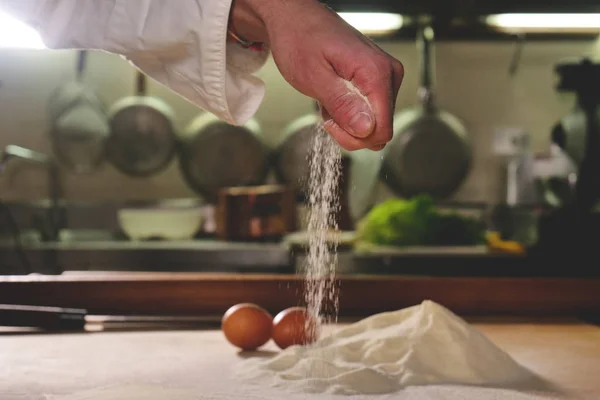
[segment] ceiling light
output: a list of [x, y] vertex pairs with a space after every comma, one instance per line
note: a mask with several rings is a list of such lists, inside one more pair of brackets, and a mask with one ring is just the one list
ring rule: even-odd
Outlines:
[[486, 23], [501, 30], [512, 32], [549, 32], [566, 31], [575, 32], [588, 31], [596, 32], [600, 31], [600, 14], [535, 14], [531, 13], [519, 14], [505, 14], [491, 15], [486, 18]]
[[0, 10], [0, 48], [11, 48], [34, 49], [45, 49], [46, 47], [37, 31], [26, 24], [5, 13]]
[[348, 23], [356, 29], [366, 35], [379, 36], [393, 33], [403, 27], [403, 15], [387, 13], [370, 13], [348, 12], [342, 12], [338, 14]]

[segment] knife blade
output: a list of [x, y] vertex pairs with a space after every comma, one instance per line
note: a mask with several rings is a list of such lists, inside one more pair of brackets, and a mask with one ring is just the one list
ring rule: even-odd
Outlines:
[[84, 309], [22, 305], [0, 305], [0, 326], [6, 327], [35, 328], [47, 331], [85, 331], [90, 325], [106, 329], [117, 328], [123, 329], [146, 328], [197, 328], [218, 327], [221, 321], [220, 317], [192, 316], [126, 315], [91, 315]]

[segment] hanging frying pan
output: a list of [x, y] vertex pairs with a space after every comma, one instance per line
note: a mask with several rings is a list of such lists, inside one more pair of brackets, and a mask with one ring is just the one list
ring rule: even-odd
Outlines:
[[231, 187], [260, 185], [264, 183], [270, 168], [269, 149], [266, 143], [262, 129], [255, 119], [250, 119], [244, 126], [233, 126], [221, 120], [209, 113], [204, 113], [195, 118], [178, 136], [180, 169], [185, 180], [191, 188], [210, 202], [216, 202], [221, 189]]
[[77, 55], [76, 80], [61, 86], [52, 93], [48, 106], [49, 115], [51, 120], [50, 137], [54, 152], [57, 158], [64, 166], [77, 173], [88, 173], [93, 171], [105, 161], [106, 151], [106, 143], [110, 134], [110, 128], [104, 105], [95, 92], [84, 84], [83, 79], [87, 57], [87, 51], [79, 51]]
[[176, 139], [174, 125], [174, 113], [171, 107], [159, 98], [146, 95], [146, 76], [138, 70], [136, 86], [136, 95], [122, 99], [111, 108], [110, 113], [111, 136], [108, 142], [108, 160], [120, 171], [128, 175], [136, 177], [147, 177], [159, 172], [168, 166], [175, 154]]
[[420, 194], [427, 194], [435, 198], [446, 198], [455, 193], [469, 172], [472, 158], [470, 142], [466, 128], [457, 117], [437, 107], [434, 100], [433, 81], [434, 62], [432, 53], [434, 34], [430, 26], [425, 25], [419, 28], [418, 41], [421, 60], [421, 86], [419, 92], [420, 104], [414, 108], [398, 113], [394, 120], [394, 137], [384, 151], [381, 179], [399, 195], [409, 197]]

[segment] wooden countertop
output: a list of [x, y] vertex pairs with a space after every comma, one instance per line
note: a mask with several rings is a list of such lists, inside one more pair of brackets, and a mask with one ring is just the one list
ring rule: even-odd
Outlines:
[[[61, 395], [111, 385], [155, 385], [181, 387], [204, 387], [202, 394], [218, 390], [234, 390], [231, 385], [237, 386], [237, 395], [226, 396], [224, 392], [214, 399], [239, 398], [242, 383], [230, 380], [228, 370], [239, 357], [233, 348], [227, 344], [219, 330], [168, 332], [112, 332], [63, 335], [4, 335], [0, 341], [0, 358], [5, 368], [0, 376], [0, 397], [4, 400], [46, 399], [46, 395]], [[555, 384], [585, 399], [599, 399], [600, 393], [600, 328], [571, 320], [521, 321], [496, 320], [473, 323], [489, 338], [523, 365]]]
[[585, 399], [600, 399], [600, 327], [573, 321], [544, 321], [542, 322], [526, 322], [504, 323], [500, 322], [475, 324], [479, 329], [501, 348], [506, 351], [520, 363], [543, 377], [580, 396]]

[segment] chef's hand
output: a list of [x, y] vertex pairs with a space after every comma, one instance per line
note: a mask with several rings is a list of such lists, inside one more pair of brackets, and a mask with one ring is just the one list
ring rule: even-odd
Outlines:
[[403, 67], [401, 63], [379, 48], [367, 38], [349, 25], [334, 12], [315, 0], [234, 0], [230, 28], [247, 40], [265, 42], [270, 46], [275, 61], [284, 78], [298, 91], [321, 102], [326, 129], [343, 148], [350, 151], [367, 148], [380, 151], [392, 137], [393, 114], [397, 95], [403, 79]]

